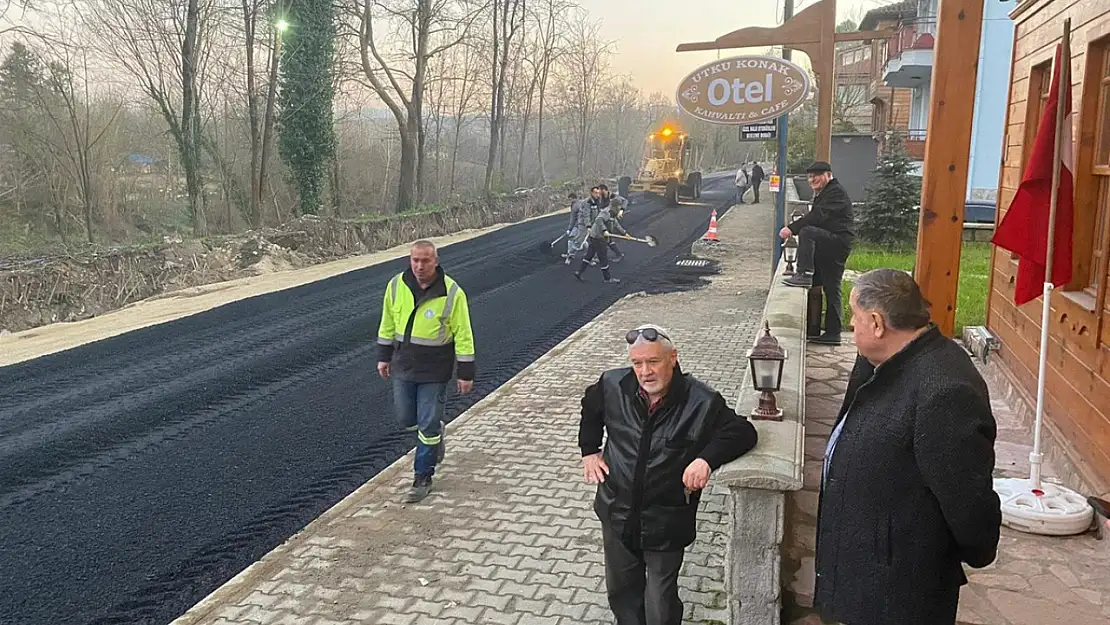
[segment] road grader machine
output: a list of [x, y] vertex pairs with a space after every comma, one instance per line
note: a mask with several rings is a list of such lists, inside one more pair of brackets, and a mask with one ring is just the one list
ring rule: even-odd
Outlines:
[[663, 124], [645, 138], [642, 163], [634, 179], [628, 176], [618, 179], [618, 189], [626, 198], [630, 191], [650, 192], [662, 195], [668, 206], [678, 206], [680, 199], [700, 199], [702, 188], [702, 175], [697, 166], [699, 150], [688, 134], [671, 121]]

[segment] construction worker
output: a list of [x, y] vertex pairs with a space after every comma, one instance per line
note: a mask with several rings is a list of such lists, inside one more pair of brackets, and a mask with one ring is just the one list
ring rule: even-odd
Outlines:
[[[623, 228], [621, 221], [624, 215], [627, 202], [625, 198], [619, 195], [612, 195], [609, 200], [609, 209], [615, 221]], [[607, 242], [608, 247], [612, 250], [613, 254], [611, 261], [615, 263], [620, 262], [625, 256], [610, 237]]]
[[457, 392], [466, 394], [472, 390], [475, 373], [475, 349], [466, 294], [438, 265], [438, 255], [433, 242], [421, 240], [413, 244], [410, 250], [410, 268], [392, 278], [385, 289], [378, 337], [379, 353], [378, 372], [383, 379], [392, 379], [395, 409], [403, 428], [416, 432], [417, 441], [413, 484], [405, 499], [409, 503], [419, 502], [430, 493], [436, 465], [445, 457], [444, 420], [446, 388], [457, 368]]
[[599, 184], [598, 187], [600, 194], [599, 203], [598, 205], [599, 209], [608, 207], [611, 201], [611, 193], [606, 184]]
[[[566, 265], [570, 265], [573, 259], [585, 246], [586, 234], [591, 222], [590, 208], [587, 200], [581, 200], [577, 198], [577, 193], [571, 192], [568, 197], [572, 200], [569, 226], [566, 232], [567, 240], [567, 251], [564, 256]], [[596, 191], [596, 186], [591, 192]]]
[[627, 231], [610, 215], [610, 206], [600, 209], [588, 231], [587, 242], [588, 246], [586, 255], [579, 269], [573, 273], [577, 279], [582, 280], [582, 274], [590, 265], [592, 260], [596, 257], [606, 283], [619, 283], [620, 280], [611, 276], [608, 258], [608, 241], [610, 232], [614, 231], [622, 235], [628, 236]]

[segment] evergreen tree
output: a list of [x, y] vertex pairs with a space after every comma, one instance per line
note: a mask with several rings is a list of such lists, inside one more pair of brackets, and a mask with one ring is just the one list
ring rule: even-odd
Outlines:
[[291, 172], [292, 183], [299, 195], [299, 214], [314, 214], [318, 212], [327, 183], [329, 170], [337, 144], [333, 108], [333, 79], [336, 31], [333, 0], [297, 0], [290, 3], [287, 18], [289, 25], [282, 42], [279, 106], [280, 156]]
[[866, 202], [855, 211], [859, 238], [866, 242], [886, 247], [895, 247], [913, 245], [916, 238], [918, 223], [918, 212], [914, 207], [920, 203], [921, 179], [912, 174], [913, 166], [907, 154], [902, 135], [895, 130], [888, 134], [887, 144], [877, 163], [872, 180], [868, 183]]

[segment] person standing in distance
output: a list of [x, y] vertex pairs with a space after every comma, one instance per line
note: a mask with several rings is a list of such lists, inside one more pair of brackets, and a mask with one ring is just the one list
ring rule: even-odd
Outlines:
[[618, 625], [682, 625], [683, 605], [678, 592], [678, 580], [686, 549], [696, 538], [696, 516], [701, 494], [714, 470], [750, 451], [757, 443], [757, 431], [749, 421], [735, 413], [719, 393], [680, 369], [677, 349], [665, 329], [648, 323], [625, 334], [631, 366], [607, 371], [584, 392], [578, 441], [583, 460], [585, 482], [598, 485], [593, 509], [601, 521], [608, 600]]
[[463, 289], [438, 266], [437, 250], [431, 241], [420, 240], [412, 245], [410, 251], [410, 268], [392, 278], [385, 289], [378, 339], [379, 351], [378, 371], [382, 379], [392, 379], [395, 409], [402, 426], [417, 433], [417, 445], [414, 466], [414, 481], [405, 501], [411, 503], [422, 501], [431, 490], [436, 466], [444, 457], [445, 447], [443, 422], [448, 384], [457, 369], [457, 392], [466, 394], [472, 390], [475, 376], [475, 348], [467, 298]]

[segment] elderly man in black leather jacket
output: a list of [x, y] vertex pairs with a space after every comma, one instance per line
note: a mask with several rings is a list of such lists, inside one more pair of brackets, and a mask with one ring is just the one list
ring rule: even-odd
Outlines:
[[825, 325], [823, 334], [808, 337], [811, 342], [828, 345], [840, 345], [842, 326], [841, 315], [843, 303], [841, 289], [842, 278], [855, 236], [852, 203], [845, 189], [833, 175], [831, 166], [825, 162], [817, 161], [807, 169], [808, 182], [815, 193], [810, 212], [780, 230], [779, 236], [785, 241], [791, 236], [798, 236], [798, 261], [796, 273], [783, 281], [785, 285], [809, 288], [818, 282], [822, 288], [826, 302]]
[[[594, 508], [602, 524], [608, 597], [618, 625], [682, 625], [683, 605], [678, 593], [678, 578], [686, 547], [695, 540], [697, 507], [712, 471], [751, 450], [757, 442], [757, 432], [748, 420], [735, 414], [720, 394], [679, 368], [677, 350], [665, 330], [655, 325], [644, 325], [626, 334], [632, 366], [605, 372], [597, 382], [587, 388], [583, 399], [579, 439], [586, 482], [598, 484]], [[608, 438], [602, 451], [603, 433]]]

